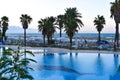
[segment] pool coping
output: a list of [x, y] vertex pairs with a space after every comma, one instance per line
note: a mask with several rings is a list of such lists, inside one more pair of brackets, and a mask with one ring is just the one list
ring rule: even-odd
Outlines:
[[[104, 54], [118, 54], [119, 56], [120, 52], [120, 51], [113, 51], [99, 50], [71, 50], [63, 48], [47, 47], [26, 47], [27, 50], [32, 50], [30, 49], [35, 50], [44, 50], [42, 51], [40, 53], [44, 53], [42, 52], [45, 51], [45, 53], [96, 53], [99, 54], [97, 53]], [[17, 45], [0, 45], [0, 46], [5, 47], [9, 47], [13, 49], [17, 49]], [[23, 48], [24, 50], [24, 47], [20, 46], [22, 50]], [[39, 53], [39, 52], [36, 52], [38, 53]]]

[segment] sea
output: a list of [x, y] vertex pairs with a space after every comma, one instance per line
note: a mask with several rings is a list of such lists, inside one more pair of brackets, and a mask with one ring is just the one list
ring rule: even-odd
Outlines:
[[[98, 38], [98, 33], [76, 33], [74, 36], [74, 37], [81, 38]], [[9, 38], [18, 38], [19, 40], [19, 37], [23, 37], [24, 35], [24, 33], [8, 33], [5, 35]], [[41, 33], [27, 33], [26, 36], [29, 37], [40, 39], [44, 38], [43, 37]], [[101, 38], [114, 38], [115, 36], [115, 34], [113, 33], [101, 33]], [[59, 33], [55, 33], [53, 36], [54, 39], [60, 38], [59, 35]], [[62, 33], [62, 38], [67, 38], [69, 37], [65, 34], [67, 33]]]

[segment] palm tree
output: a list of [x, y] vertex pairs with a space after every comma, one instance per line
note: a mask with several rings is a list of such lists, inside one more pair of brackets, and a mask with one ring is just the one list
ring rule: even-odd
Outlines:
[[46, 22], [47, 28], [47, 34], [48, 44], [50, 44], [52, 40], [52, 37], [55, 31], [55, 26], [56, 28], [55, 23], [55, 18], [52, 16], [47, 18], [47, 24]]
[[[20, 21], [21, 22], [24, 30], [24, 46], [26, 47], [26, 30], [28, 28], [28, 24], [30, 24], [32, 20], [32, 18], [26, 14], [22, 14], [20, 18]], [[26, 52], [25, 52], [25, 57], [26, 57]], [[26, 51], [26, 50], [25, 50]]]
[[96, 18], [95, 16], [94, 25], [96, 25], [96, 28], [98, 32], [98, 41], [102, 41], [101, 40], [100, 34], [102, 30], [104, 27], [103, 25], [105, 24], [105, 20], [103, 16], [98, 15]]
[[28, 28], [28, 24], [30, 24], [32, 20], [32, 18], [26, 14], [22, 14], [20, 18], [20, 20], [22, 24], [24, 31], [24, 46], [26, 46], [26, 29]]
[[47, 34], [47, 26], [46, 22], [47, 24], [47, 19], [42, 19], [38, 21], [38, 30], [41, 31], [42, 31], [43, 38], [44, 44], [45, 47], [45, 37]]
[[0, 20], [0, 38], [3, 36], [1, 35], [2, 33], [1, 34], [2, 29], [1, 22]]
[[6, 32], [8, 28], [8, 24], [9, 20], [7, 16], [3, 16], [1, 19], [2, 29], [2, 39], [6, 40]]
[[[114, 43], [117, 43], [117, 46], [119, 46], [119, 30], [120, 16], [120, 0], [115, 0], [115, 2], [111, 2], [110, 5], [111, 3], [110, 13], [111, 11], [111, 16], [109, 17], [113, 18], [113, 16], [116, 24], [116, 28], [115, 37]], [[115, 46], [114, 49], [117, 47], [114, 45]]]
[[57, 18], [57, 22], [59, 27], [58, 28], [60, 31], [60, 39], [62, 36], [62, 30], [64, 22], [64, 15], [58, 15]]
[[42, 31], [42, 32], [44, 43], [45, 45], [45, 36], [47, 36], [48, 44], [50, 44], [52, 40], [52, 37], [55, 31], [55, 19], [52, 15], [51, 17], [48, 17], [44, 19], [42, 19], [39, 21], [38, 22], [39, 26], [38, 24], [38, 30], [41, 31]]
[[65, 10], [64, 21], [65, 29], [66, 33], [68, 36], [70, 40], [70, 48], [72, 45], [72, 39], [76, 31], [77, 32], [79, 31], [76, 29], [81, 29], [79, 28], [83, 26], [82, 20], [81, 22], [80, 18], [82, 17], [80, 12], [79, 14], [76, 8], [68, 8]]

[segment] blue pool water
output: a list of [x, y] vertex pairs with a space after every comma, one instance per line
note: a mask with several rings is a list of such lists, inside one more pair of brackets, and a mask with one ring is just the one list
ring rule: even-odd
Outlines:
[[102, 54], [98, 55], [96, 52], [96, 54], [86, 53], [68, 53], [64, 54], [56, 54], [52, 55], [36, 54], [37, 55], [33, 58], [37, 61], [37, 65], [36, 63], [31, 63], [30, 66], [34, 68], [34, 71], [30, 71], [30, 74], [32, 74], [35, 80], [120, 80], [116, 77], [114, 78], [115, 75], [117, 71], [117, 69], [120, 64], [120, 59], [118, 55], [118, 57], [113, 55], [114, 54]]

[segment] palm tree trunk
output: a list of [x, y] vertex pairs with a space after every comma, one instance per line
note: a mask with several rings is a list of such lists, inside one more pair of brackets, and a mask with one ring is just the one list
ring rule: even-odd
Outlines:
[[2, 35], [2, 40], [5, 40], [5, 32], [7, 31], [3, 30]]
[[70, 37], [70, 48], [72, 48], [72, 37]]
[[25, 53], [24, 51], [25, 54], [24, 55], [26, 59], [26, 29], [24, 29], [24, 43], [25, 51], [24, 49]]
[[26, 48], [26, 29], [24, 29], [24, 45]]
[[118, 47], [119, 45], [119, 25], [120, 24], [116, 23], [116, 32], [115, 37], [115, 41], [117, 44]]
[[98, 41], [101, 41], [100, 30], [98, 33]]
[[50, 38], [51, 42], [52, 40], [52, 35]]
[[60, 37], [62, 37], [62, 29], [60, 27]]
[[50, 44], [50, 39], [47, 35], [48, 44]]
[[116, 47], [119, 46], [119, 23], [116, 23], [116, 30], [115, 34], [114, 47], [114, 51], [116, 51]]
[[117, 47], [119, 47], [119, 22], [117, 25]]
[[45, 45], [45, 35], [43, 35], [44, 47]]
[[61, 44], [61, 40], [62, 34], [61, 35], [62, 31], [60, 27], [60, 42]]

